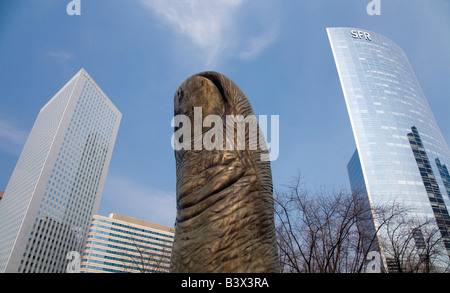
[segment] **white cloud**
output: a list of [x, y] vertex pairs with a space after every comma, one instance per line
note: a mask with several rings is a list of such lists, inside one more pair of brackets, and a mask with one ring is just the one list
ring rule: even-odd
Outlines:
[[7, 152], [11, 154], [18, 155], [22, 150], [28, 136], [28, 132], [18, 128], [18, 127], [8, 122], [0, 120], [0, 148]]
[[[250, 59], [256, 56], [275, 39], [275, 31], [271, 29], [260, 37], [255, 37], [242, 34], [241, 26], [245, 20], [239, 18], [239, 11], [247, 0], [148, 0], [140, 0], [140, 2], [164, 20], [174, 31], [178, 35], [183, 37], [191, 43], [182, 49], [191, 49], [196, 50], [197, 56], [205, 59], [205, 65], [210, 66], [214, 65], [223, 57], [229, 57], [234, 55], [241, 58]], [[242, 53], [236, 50], [240, 43], [247, 43], [247, 46]]]
[[251, 38], [247, 41], [247, 45], [245, 50], [238, 55], [243, 59], [248, 60], [252, 60], [258, 57], [266, 47], [267, 47], [273, 42], [274, 42], [278, 35], [278, 30], [276, 26], [272, 26], [267, 30], [260, 36]]
[[102, 215], [109, 215], [109, 213], [116, 213], [135, 218], [173, 227], [175, 221], [176, 213], [176, 196], [175, 192], [168, 192], [154, 189], [144, 184], [133, 179], [128, 178], [122, 175], [114, 174], [110, 173], [106, 182], [99, 210]]
[[47, 56], [48, 56], [57, 60], [62, 61], [64, 62], [69, 60], [73, 58], [74, 56], [74, 54], [66, 51], [47, 51]]

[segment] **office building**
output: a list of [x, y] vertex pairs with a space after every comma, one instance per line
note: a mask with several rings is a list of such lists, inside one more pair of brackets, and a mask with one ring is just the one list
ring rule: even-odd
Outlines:
[[85, 70], [81, 69], [40, 111], [16, 165], [6, 189], [0, 208], [0, 272], [22, 273], [43, 272], [66, 272], [69, 252], [75, 251], [81, 254], [92, 217], [97, 213], [121, 118], [121, 114], [118, 110]]
[[[439, 241], [442, 253], [442, 266], [448, 264], [450, 252], [449, 179], [447, 167], [450, 163], [450, 151], [440, 130], [407, 56], [399, 46], [389, 39], [379, 34], [358, 28], [328, 28], [327, 31], [338, 72], [356, 144], [356, 150], [348, 166], [348, 170], [352, 189], [366, 194], [372, 207], [375, 228], [379, 229], [379, 219], [374, 207], [400, 205], [410, 209], [409, 216], [413, 219], [431, 219], [433, 224], [439, 229], [441, 240]], [[385, 247], [381, 247], [384, 267], [389, 267]], [[378, 240], [382, 243], [387, 234], [382, 228], [378, 234]], [[421, 241], [417, 236], [415, 241], [418, 246]]]
[[80, 271], [83, 273], [165, 273], [169, 272], [170, 264], [170, 258], [174, 234], [174, 228], [145, 221], [117, 214], [112, 213], [107, 217], [96, 215], [94, 216], [88, 236], [85, 250], [82, 258]]

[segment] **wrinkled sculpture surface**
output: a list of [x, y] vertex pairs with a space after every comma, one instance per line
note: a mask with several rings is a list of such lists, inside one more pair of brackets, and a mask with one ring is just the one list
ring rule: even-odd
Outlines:
[[[244, 150], [207, 150], [203, 148], [199, 150], [175, 150], [177, 181], [177, 213], [174, 242], [171, 259], [171, 273], [268, 273], [279, 272], [279, 264], [274, 223], [273, 192], [270, 162], [261, 160], [261, 154], [268, 150], [250, 150], [247, 145]], [[194, 127], [194, 107], [202, 107], [203, 118], [212, 114], [220, 116], [225, 125], [226, 115], [254, 115], [250, 103], [245, 95], [232, 80], [217, 72], [203, 72], [192, 76], [182, 83], [175, 94], [174, 101], [175, 115], [183, 114], [189, 117]], [[202, 127], [202, 136], [208, 129]]]

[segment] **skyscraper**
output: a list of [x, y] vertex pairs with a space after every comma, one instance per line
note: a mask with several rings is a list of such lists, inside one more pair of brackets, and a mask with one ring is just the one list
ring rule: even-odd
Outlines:
[[[366, 193], [371, 206], [387, 206], [397, 203], [411, 210], [410, 215], [416, 219], [430, 219], [439, 229], [441, 239], [440, 243], [444, 258], [443, 263], [448, 262], [446, 254], [450, 256], [450, 222], [449, 211], [450, 203], [448, 183], [449, 178], [446, 166], [450, 164], [450, 151], [436, 121], [411, 65], [405, 53], [397, 44], [380, 34], [356, 28], [328, 28], [327, 30], [345, 99], [357, 149], [350, 162], [348, 168], [352, 189]], [[373, 215], [375, 227], [379, 228], [378, 216], [374, 211]], [[385, 231], [380, 230], [378, 241], [383, 239]], [[383, 254], [385, 267], [387, 265], [386, 256]]]
[[67, 254], [72, 251], [82, 253], [85, 239], [92, 217], [98, 209], [121, 118], [121, 114], [85, 70], [81, 69], [41, 110], [29, 135], [6, 189], [0, 208], [0, 272], [65, 272], [68, 261]]
[[91, 227], [89, 231], [85, 250], [82, 259], [80, 272], [85, 273], [121, 273], [125, 272], [132, 273], [134, 272], [138, 273], [169, 272], [170, 264], [170, 258], [174, 236], [174, 228], [145, 221], [113, 213], [107, 217], [96, 215], [94, 216]]

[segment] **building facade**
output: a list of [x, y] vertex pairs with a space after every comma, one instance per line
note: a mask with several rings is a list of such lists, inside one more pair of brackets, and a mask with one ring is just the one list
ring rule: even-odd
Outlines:
[[174, 228], [145, 221], [117, 214], [112, 213], [107, 217], [96, 215], [94, 217], [89, 232], [85, 250], [82, 258], [80, 271], [83, 273], [168, 273], [170, 268], [170, 258], [174, 235]]
[[[344, 95], [357, 149], [348, 166], [351, 188], [366, 193], [373, 210], [375, 229], [380, 228], [379, 215], [374, 211], [376, 207], [398, 204], [407, 208], [411, 217], [415, 219], [431, 219], [431, 225], [435, 225], [440, 232], [439, 243], [442, 252], [442, 265], [448, 264], [450, 252], [450, 223], [449, 210], [450, 204], [447, 167], [450, 163], [450, 151], [436, 121], [407, 56], [399, 46], [389, 39], [376, 33], [356, 28], [328, 28], [327, 31]], [[381, 228], [377, 238], [382, 244], [387, 232]], [[384, 265], [389, 266], [385, 248], [381, 247]], [[416, 239], [416, 246], [421, 241]]]
[[97, 212], [122, 115], [84, 69], [81, 69], [41, 110], [29, 135], [6, 189], [0, 208], [0, 272], [65, 272], [68, 263], [67, 256], [69, 252], [75, 251], [81, 254], [92, 217]]

